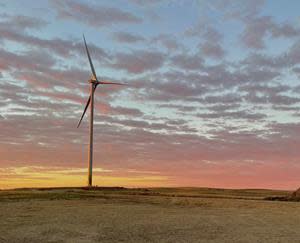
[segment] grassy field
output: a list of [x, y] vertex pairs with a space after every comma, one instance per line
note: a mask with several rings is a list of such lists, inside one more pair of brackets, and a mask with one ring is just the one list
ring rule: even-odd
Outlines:
[[107, 188], [95, 188], [95, 190], [86, 190], [86, 188], [54, 188], [50, 189], [29, 189], [7, 190], [0, 191], [0, 242], [300, 242], [300, 203], [294, 202], [266, 201], [265, 197], [279, 197], [287, 195], [291, 192], [283, 191], [259, 190], [234, 190], [199, 188], [165, 188], [143, 189]]

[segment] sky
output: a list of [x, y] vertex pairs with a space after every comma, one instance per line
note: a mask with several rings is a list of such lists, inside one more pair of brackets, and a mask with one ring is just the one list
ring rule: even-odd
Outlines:
[[0, 188], [63, 186], [81, 186], [87, 184], [87, 172], [89, 116], [85, 116], [80, 128], [76, 128], [89, 94], [89, 80], [91, 73], [82, 38], [85, 35], [99, 80], [127, 83], [127, 86], [99, 86], [95, 94], [94, 158], [94, 185], [104, 186], [151, 187], [201, 187], [297, 189], [300, 185], [300, 29], [299, 1], [269, 0], [150, 0], [82, 1], [78, 0], [8, 1], [0, 0]]

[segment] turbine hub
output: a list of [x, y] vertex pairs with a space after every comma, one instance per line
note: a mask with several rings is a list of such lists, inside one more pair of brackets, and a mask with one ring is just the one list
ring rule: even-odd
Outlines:
[[90, 78], [89, 83], [93, 83], [94, 84], [98, 83], [97, 80], [91, 79]]

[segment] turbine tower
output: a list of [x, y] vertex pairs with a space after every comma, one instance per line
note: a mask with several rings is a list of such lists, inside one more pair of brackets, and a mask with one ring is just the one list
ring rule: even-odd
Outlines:
[[89, 81], [90, 85], [90, 95], [88, 99], [82, 115], [77, 126], [77, 128], [79, 127], [88, 107], [89, 107], [90, 104], [90, 125], [89, 136], [90, 134], [89, 140], [88, 161], [88, 186], [91, 187], [92, 185], [92, 179], [93, 159], [93, 138], [94, 108], [94, 93], [98, 85], [105, 85], [109, 84], [114, 85], [124, 85], [124, 84], [112, 82], [99, 81], [96, 74], [91, 58], [85, 38], [83, 34], [83, 38], [87, 55], [92, 73], [91, 77]]

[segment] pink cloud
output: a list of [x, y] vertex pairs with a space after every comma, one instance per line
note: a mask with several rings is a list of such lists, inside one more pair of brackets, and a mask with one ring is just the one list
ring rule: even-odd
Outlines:
[[116, 54], [115, 59], [112, 63], [111, 66], [116, 69], [121, 69], [125, 70], [129, 73], [133, 73], [135, 74], [142, 73], [148, 71], [155, 70], [159, 68], [164, 64], [165, 58], [164, 54], [158, 52], [142, 51], [134, 51], [136, 52], [128, 53], [120, 53]]
[[86, 23], [95, 27], [108, 26], [108, 25], [125, 23], [130, 24], [134, 24], [142, 22], [140, 18], [128, 12], [115, 8], [94, 5], [90, 5], [68, 0], [63, 2], [55, 0], [50, 1], [58, 13], [58, 17], [65, 19], [69, 19], [81, 22]]

